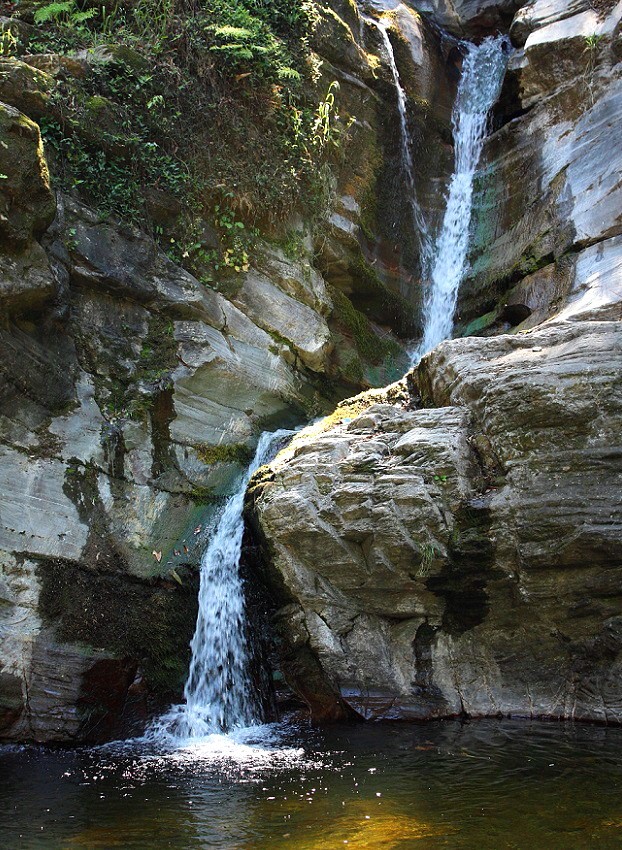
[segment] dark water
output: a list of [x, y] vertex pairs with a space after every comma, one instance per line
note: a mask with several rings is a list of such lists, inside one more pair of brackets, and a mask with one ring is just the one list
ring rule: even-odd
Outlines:
[[66, 751], [20, 748], [0, 748], [0, 848], [58, 848], [64, 850], [175, 848], [221, 848], [225, 850], [333, 850], [344, 847], [402, 850], [422, 848], [557, 850], [622, 847], [622, 730], [570, 725], [482, 721], [469, 723], [447, 722], [414, 727], [401, 725], [342, 727], [319, 732], [298, 726], [265, 733], [263, 738], [211, 736], [199, 745], [163, 754], [142, 746]]

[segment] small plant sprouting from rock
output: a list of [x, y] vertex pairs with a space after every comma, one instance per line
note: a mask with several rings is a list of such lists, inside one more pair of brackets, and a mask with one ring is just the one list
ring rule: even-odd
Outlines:
[[425, 543], [420, 546], [421, 552], [421, 563], [417, 572], [417, 577], [423, 578], [428, 576], [431, 570], [432, 564], [438, 554], [436, 546], [430, 543]]
[[602, 39], [602, 35], [592, 34], [585, 37], [585, 42], [586, 46], [584, 52], [588, 52], [592, 53], [595, 52], [598, 46]]
[[0, 57], [13, 57], [17, 53], [18, 41], [11, 29], [3, 28], [0, 32]]
[[587, 61], [584, 76], [586, 87], [589, 93], [591, 104], [593, 107], [594, 103], [593, 79], [596, 66], [598, 48], [602, 40], [603, 36], [595, 33], [585, 36], [585, 46], [583, 53], [587, 55]]

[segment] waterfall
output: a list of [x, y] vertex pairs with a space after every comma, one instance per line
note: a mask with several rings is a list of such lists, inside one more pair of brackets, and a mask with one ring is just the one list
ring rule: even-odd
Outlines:
[[459, 287], [467, 271], [467, 260], [472, 207], [474, 180], [487, 130], [489, 113], [499, 95], [507, 63], [507, 49], [509, 43], [506, 37], [488, 37], [478, 46], [470, 44], [466, 46], [467, 51], [452, 117], [454, 130], [455, 164], [449, 187], [446, 210], [440, 231], [436, 240], [430, 266], [430, 289], [424, 305], [424, 334], [414, 358], [415, 363], [439, 343], [451, 335]]
[[395, 87], [399, 117], [402, 169], [406, 183], [407, 198], [411, 211], [414, 231], [418, 235], [420, 251], [420, 263], [423, 270], [427, 267], [431, 253], [431, 244], [426, 221], [418, 201], [415, 184], [412, 144], [408, 128], [407, 113], [407, 100], [406, 93], [402, 85], [393, 47], [388, 33], [389, 23], [384, 19], [377, 19], [361, 14], [361, 18], [376, 28], [381, 35]]
[[195, 631], [191, 644], [191, 664], [184, 691], [185, 703], [170, 710], [153, 728], [152, 735], [164, 735], [179, 739], [197, 738], [238, 727], [248, 726], [260, 721], [258, 701], [254, 698], [250, 682], [248, 649], [246, 644], [244, 591], [239, 569], [244, 526], [243, 517], [244, 496], [250, 479], [256, 470], [273, 456], [276, 445], [293, 432], [281, 430], [261, 434], [254, 458], [240, 482], [237, 490], [227, 501], [202, 558], [200, 578], [199, 609]]

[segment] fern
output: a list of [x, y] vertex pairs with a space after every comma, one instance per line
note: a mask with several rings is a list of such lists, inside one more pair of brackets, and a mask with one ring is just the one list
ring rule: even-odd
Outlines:
[[74, 13], [70, 15], [70, 20], [72, 24], [79, 24], [84, 22], [92, 18], [97, 15], [97, 9], [93, 8], [83, 11]]
[[279, 79], [283, 80], [300, 81], [302, 78], [301, 74], [296, 70], [290, 67], [286, 66], [282, 66], [277, 69], [277, 75]]
[[251, 30], [241, 27], [229, 25], [218, 26], [216, 25], [211, 25], [205, 28], [219, 37], [228, 38], [233, 38], [243, 40], [247, 40], [253, 37]]
[[71, 26], [77, 26], [91, 19], [98, 14], [98, 9], [92, 8], [83, 11], [78, 9], [76, 5], [76, 0], [60, 0], [59, 2], [55, 1], [38, 8], [34, 15], [34, 21], [38, 24], [46, 23], [52, 21], [62, 22]]
[[39, 24], [58, 19], [64, 15], [68, 15], [71, 11], [75, 9], [75, 0], [62, 0], [62, 2], [54, 2], [47, 4], [36, 11], [34, 15], [34, 19], [35, 23]]
[[253, 49], [248, 46], [240, 44], [224, 44], [226, 45], [212, 46], [210, 49], [211, 51], [220, 52], [233, 55], [237, 58], [249, 60], [253, 58]]

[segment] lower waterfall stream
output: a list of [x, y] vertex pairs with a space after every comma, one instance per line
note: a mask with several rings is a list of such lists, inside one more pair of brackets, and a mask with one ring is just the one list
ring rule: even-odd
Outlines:
[[199, 608], [195, 631], [191, 644], [191, 663], [184, 691], [185, 703], [174, 707], [151, 728], [150, 736], [168, 736], [180, 741], [201, 738], [210, 734], [260, 723], [260, 713], [249, 682], [249, 663], [246, 635], [244, 590], [239, 568], [244, 527], [243, 512], [245, 491], [254, 472], [272, 457], [277, 446], [294, 432], [283, 430], [273, 432], [265, 432], [260, 436], [254, 457], [233, 495], [229, 497], [211, 535], [201, 561]]

